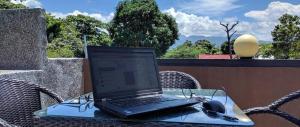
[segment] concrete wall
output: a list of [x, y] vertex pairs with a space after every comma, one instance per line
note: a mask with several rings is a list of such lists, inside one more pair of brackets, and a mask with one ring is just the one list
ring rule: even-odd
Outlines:
[[43, 85], [59, 94], [62, 98], [67, 99], [73, 98], [83, 94], [83, 59], [77, 58], [72, 58], [68, 59], [62, 58], [59, 58], [55, 59], [49, 59], [44, 71]]
[[[68, 99], [77, 97], [82, 94], [83, 94], [83, 75], [82, 70], [83, 60], [81, 59], [49, 59], [44, 68], [46, 69], [42, 70], [0, 70], [0, 78], [15, 79], [28, 81], [35, 84], [38, 84], [47, 88], [53, 91], [59, 95], [64, 99]], [[42, 94], [42, 106], [44, 107], [52, 104], [55, 103], [54, 101], [47, 96], [46, 96]]]
[[44, 72], [41, 70], [0, 70], [0, 78], [13, 79], [23, 80], [26, 81], [36, 84], [42, 84]]
[[[47, 43], [46, 28], [46, 24], [44, 14], [44, 10], [40, 9], [15, 9], [11, 10], [0, 10], [0, 78], [16, 79], [29, 81], [32, 83], [38, 84], [47, 88], [55, 92], [63, 98], [68, 99], [76, 97], [83, 93], [82, 67], [83, 63], [83, 59], [47, 59], [46, 50]], [[43, 96], [41, 105], [46, 106], [54, 102]]]
[[44, 11], [40, 9], [19, 9], [17, 10], [0, 10], [0, 70], [6, 69], [13, 70], [38, 70], [42, 69], [47, 59], [46, 54], [47, 37], [46, 34], [46, 24], [44, 16]]

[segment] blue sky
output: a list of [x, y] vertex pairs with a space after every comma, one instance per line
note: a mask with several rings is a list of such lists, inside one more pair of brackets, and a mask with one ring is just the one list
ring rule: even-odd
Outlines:
[[[260, 40], [272, 41], [271, 32], [276, 24], [278, 24], [278, 19], [282, 14], [287, 13], [295, 15], [300, 15], [300, 0], [281, 0], [277, 1], [267, 0], [156, 0], [161, 11], [171, 15], [175, 18], [177, 23], [178, 23], [180, 35], [186, 37], [193, 36], [216, 37], [224, 37], [225, 35], [220, 26], [218, 21], [229, 22], [239, 21], [240, 22], [236, 29], [239, 34], [249, 33], [255, 35]], [[73, 15], [82, 14], [94, 17], [105, 22], [109, 22], [112, 18], [114, 14], [115, 8], [119, 0], [26, 0], [21, 3], [27, 6], [34, 8], [38, 7], [43, 8], [48, 12], [52, 13], [54, 16], [63, 18], [69, 15]]]

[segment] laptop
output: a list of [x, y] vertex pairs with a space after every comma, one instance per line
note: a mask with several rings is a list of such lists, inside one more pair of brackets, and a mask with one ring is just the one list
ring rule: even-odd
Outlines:
[[94, 105], [102, 110], [114, 115], [125, 118], [130, 117], [138, 116], [142, 114], [149, 113], [156, 111], [164, 110], [193, 105], [200, 102], [195, 99], [181, 98], [163, 94], [158, 71], [158, 67], [154, 50], [150, 48], [129, 48], [88, 46], [87, 48], [90, 67], [94, 101]]

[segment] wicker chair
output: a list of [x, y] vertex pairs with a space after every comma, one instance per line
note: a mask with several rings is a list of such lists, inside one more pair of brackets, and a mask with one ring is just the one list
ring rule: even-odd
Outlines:
[[[244, 110], [244, 111], [247, 115], [260, 114], [266, 113], [278, 116], [283, 118], [299, 126], [300, 126], [300, 118], [298, 118], [294, 117], [287, 113], [279, 110], [280, 106], [281, 106], [287, 103], [300, 98], [300, 90], [293, 92], [275, 101], [269, 105], [262, 107], [257, 107]], [[296, 107], [294, 108], [298, 108], [300, 107]]]
[[0, 118], [0, 127], [17, 127], [14, 125], [8, 124], [7, 122]]
[[7, 121], [8, 123], [13, 124], [19, 126], [33, 126], [33, 112], [41, 109], [40, 94], [40, 92], [47, 94], [58, 102], [62, 102], [64, 100], [56, 94], [45, 88], [40, 86], [23, 81], [4, 79], [0, 79], [0, 118], [1, 118]]
[[194, 89], [200, 89], [201, 87], [200, 83], [193, 77], [192, 76], [188, 74], [183, 72], [173, 71], [163, 71], [159, 72], [161, 83], [163, 88], [177, 88]]

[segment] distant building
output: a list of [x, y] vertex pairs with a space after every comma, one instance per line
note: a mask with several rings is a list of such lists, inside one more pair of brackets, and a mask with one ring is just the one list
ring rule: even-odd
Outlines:
[[[230, 55], [228, 54], [212, 54], [214, 55], [210, 54], [201, 54], [197, 57], [200, 59], [230, 59]], [[237, 56], [236, 55], [232, 55], [232, 58], [235, 59], [236, 59]]]
[[273, 56], [265, 57], [261, 55], [260, 55], [254, 59], [265, 59], [274, 60], [276, 58]]

